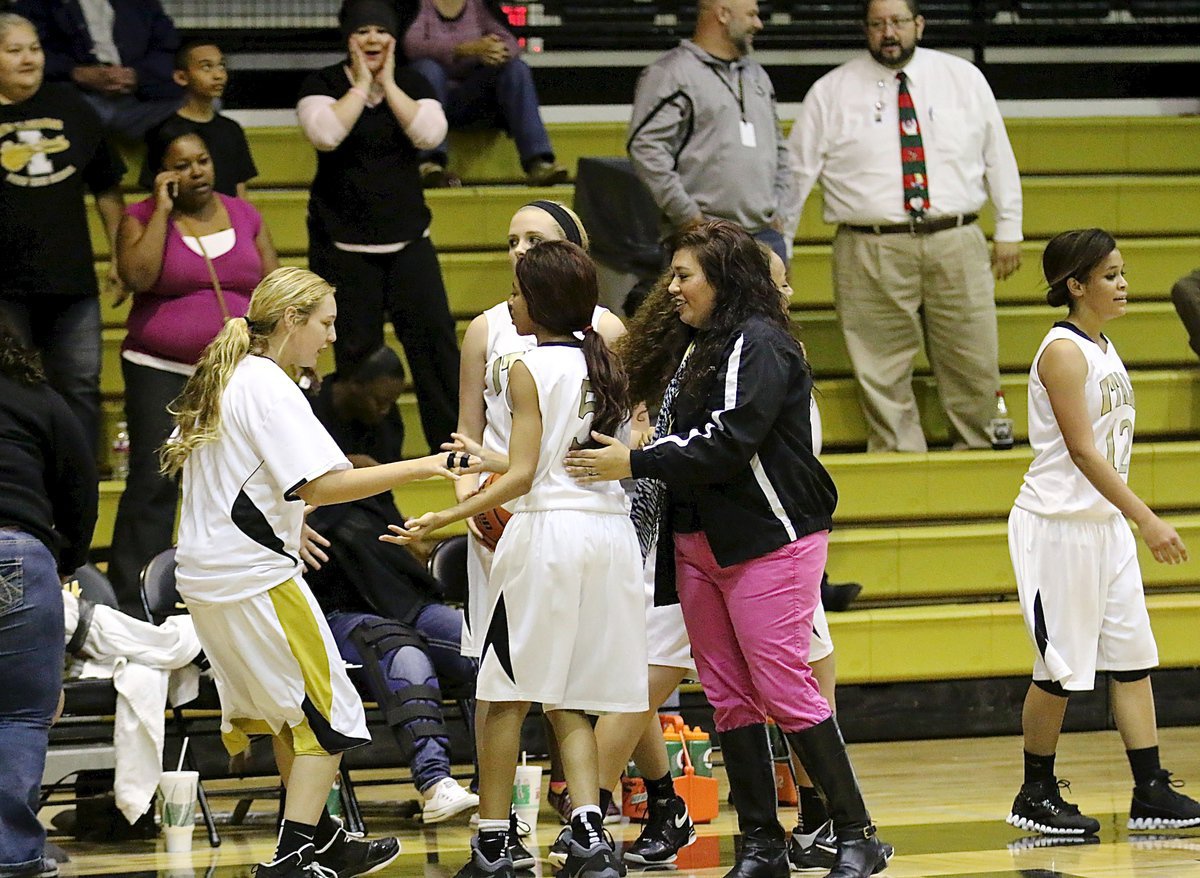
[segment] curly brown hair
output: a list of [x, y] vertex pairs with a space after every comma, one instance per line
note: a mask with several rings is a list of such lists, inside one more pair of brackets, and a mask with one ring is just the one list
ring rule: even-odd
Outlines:
[[690, 342], [694, 346], [681, 375], [680, 396], [701, 400], [720, 367], [726, 345], [748, 319], [757, 316], [780, 328], [799, 349], [799, 343], [791, 336], [787, 315], [781, 306], [780, 295], [771, 279], [769, 262], [753, 237], [738, 225], [722, 219], [696, 223], [684, 228], [673, 242], [672, 252], [690, 250], [716, 296], [709, 325], [698, 331], [687, 326], [677, 316], [669, 287], [672, 275], [669, 271], [661, 278], [631, 320], [628, 333], [616, 345], [629, 377], [632, 399], [652, 405], [659, 400]]

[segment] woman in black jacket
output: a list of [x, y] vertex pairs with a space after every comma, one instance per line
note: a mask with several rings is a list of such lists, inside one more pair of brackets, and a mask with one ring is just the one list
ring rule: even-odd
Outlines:
[[834, 878], [863, 878], [887, 863], [884, 846], [877, 840], [836, 723], [811, 674], [806, 660], [837, 493], [832, 481], [813, 453], [809, 415], [812, 378], [801, 348], [791, 334], [765, 256], [749, 233], [727, 221], [711, 221], [686, 228], [677, 240], [671, 266], [670, 309], [640, 309], [622, 350], [635, 398], [662, 401], [653, 439], [633, 451], [612, 438], [596, 435], [603, 449], [578, 451], [567, 457], [568, 468], [583, 481], [639, 477], [633, 515], [646, 547], [659, 532], [674, 539], [658, 539], [656, 602], [680, 600], [702, 684], [713, 707], [733, 796], [745, 842], [729, 878], [786, 878], [788, 867], [764, 725], [768, 716], [778, 723], [827, 800], [840, 843]]
[[48, 386], [36, 354], [18, 342], [12, 330], [0, 320], [0, 680], [0, 801], [0, 874], [14, 876], [55, 874], [53, 862], [43, 860], [45, 832], [36, 815], [50, 727], [59, 700], [64, 660], [63, 606], [60, 576], [68, 576], [85, 562], [97, 514], [97, 477], [92, 453], [79, 422], [59, 395]]

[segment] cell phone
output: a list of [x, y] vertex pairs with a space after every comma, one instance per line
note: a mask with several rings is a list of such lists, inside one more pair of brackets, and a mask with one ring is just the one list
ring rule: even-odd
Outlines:
[[167, 191], [172, 200], [177, 199], [179, 187], [178, 181], [168, 181]]

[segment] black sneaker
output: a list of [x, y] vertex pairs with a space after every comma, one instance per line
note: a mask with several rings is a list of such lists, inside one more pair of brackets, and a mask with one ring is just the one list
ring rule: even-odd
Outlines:
[[615, 852], [613, 842], [606, 832], [604, 837], [586, 849], [570, 837], [567, 843], [567, 857], [559, 878], [624, 878], [626, 872], [619, 858]]
[[565, 865], [568, 857], [568, 847], [572, 837], [571, 827], [568, 825], [563, 827], [556, 839], [550, 846], [547, 859], [556, 867], [561, 867]]
[[324, 868], [334, 873], [340, 878], [351, 878], [372, 873], [381, 869], [397, 858], [400, 853], [400, 842], [394, 837], [364, 840], [360, 834], [347, 832], [344, 828], [340, 828], [325, 847], [315, 852], [314, 859]]
[[1133, 790], [1128, 828], [1132, 830], [1146, 830], [1168, 828], [1184, 828], [1200, 825], [1200, 803], [1183, 794], [1176, 792], [1174, 788], [1183, 786], [1183, 782], [1171, 780], [1170, 772], [1160, 769], [1157, 776], [1151, 780], [1135, 786]]
[[454, 878], [515, 878], [515, 874], [512, 860], [506, 855], [493, 862], [487, 860], [478, 848], [478, 836], [471, 839], [471, 856], [467, 863], [460, 869]]
[[624, 852], [624, 859], [632, 864], [659, 865], [675, 862], [679, 851], [695, 842], [696, 833], [685, 803], [682, 798], [677, 796], [652, 803], [649, 810], [649, 818], [636, 841]]
[[336, 878], [337, 873], [320, 865], [314, 858], [314, 845], [306, 844], [299, 850], [272, 862], [255, 865], [253, 872], [254, 878]]
[[1049, 835], [1096, 835], [1101, 827], [1098, 821], [1081, 813], [1078, 807], [1065, 801], [1059, 793], [1060, 789], [1071, 789], [1068, 781], [1050, 779], [1024, 784], [1016, 797], [1006, 822], [1016, 827]]
[[802, 833], [798, 824], [793, 831], [788, 846], [788, 859], [792, 872], [822, 871], [827, 872], [832, 869], [836, 862], [838, 847], [838, 840], [831, 820], [827, 820], [814, 833]]
[[510, 820], [507, 853], [515, 870], [530, 870], [536, 867], [536, 856], [522, 843], [520, 829], [521, 823], [515, 813], [510, 813]]

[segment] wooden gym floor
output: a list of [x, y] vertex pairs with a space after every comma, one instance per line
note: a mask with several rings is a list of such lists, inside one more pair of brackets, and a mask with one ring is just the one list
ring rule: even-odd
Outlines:
[[[1099, 841], [1048, 846], [1046, 839], [1028, 837], [1003, 822], [1021, 778], [1020, 741], [1013, 737], [853, 745], [850, 751], [881, 835], [898, 851], [885, 875], [894, 878], [959, 878], [1200, 878], [1200, 830], [1131, 835], [1125, 828], [1131, 784], [1120, 741], [1115, 732], [1064, 735], [1058, 762], [1059, 774], [1074, 783], [1067, 797], [1103, 824]], [[272, 854], [274, 802], [256, 801], [250, 827], [222, 827], [224, 842], [219, 849], [210, 849], [199, 825], [192, 854], [163, 854], [161, 841], [100, 846], [52, 836], [73, 858], [61, 870], [64, 876], [129, 875], [174, 878], [231, 878], [248, 875], [252, 864]], [[363, 788], [364, 809], [372, 834], [398, 834], [404, 847], [400, 859], [378, 875], [420, 878], [451, 878], [463, 864], [470, 834], [465, 818], [427, 828], [397, 815], [399, 807], [416, 796], [411, 786], [372, 786]], [[698, 827], [700, 839], [682, 854], [677, 872], [702, 878], [720, 878], [731, 862], [736, 824], [731, 807], [723, 804], [721, 816], [712, 824]], [[1162, 736], [1163, 765], [1191, 784], [1183, 791], [1200, 796], [1200, 728], [1164, 729]], [[543, 855], [560, 827], [546, 808], [530, 847], [539, 846]], [[636, 839], [638, 825], [611, 826], [618, 843]], [[234, 801], [218, 791], [214, 801], [218, 811], [230, 812]], [[782, 808], [781, 819], [790, 829], [795, 815]], [[551, 866], [539, 864], [538, 876], [550, 878]], [[722, 799], [727, 791], [722, 777]]]

